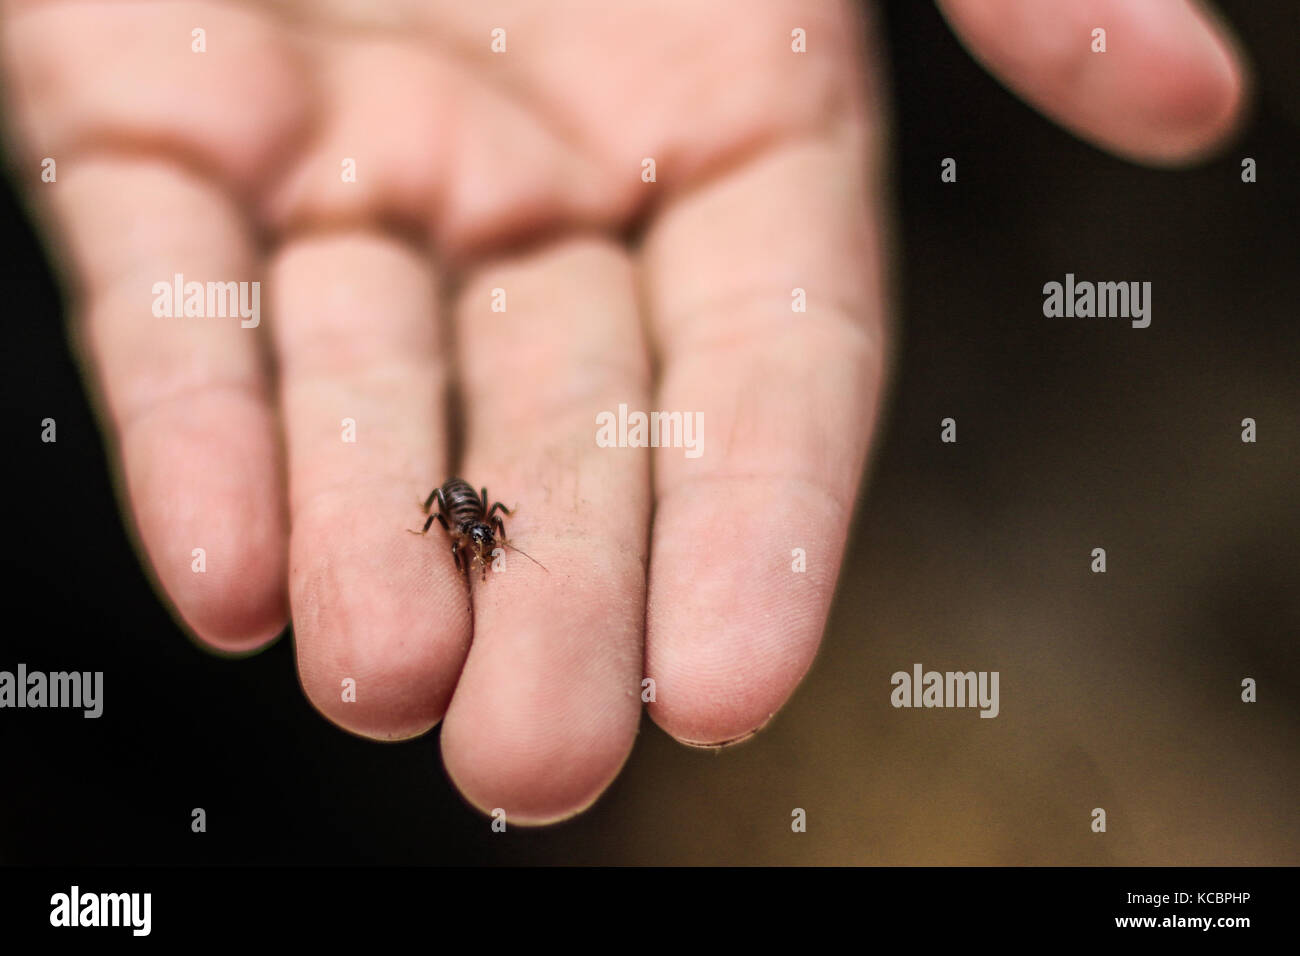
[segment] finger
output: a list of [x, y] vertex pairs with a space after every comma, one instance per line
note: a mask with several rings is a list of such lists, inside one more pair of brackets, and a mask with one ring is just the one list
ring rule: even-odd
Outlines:
[[[654, 408], [703, 417], [703, 442], [694, 458], [683, 448], [659, 447], [654, 453], [655, 501], [647, 624], [646, 675], [657, 683], [650, 714], [670, 735], [701, 746], [734, 741], [757, 730], [779, 709], [811, 664], [827, 616], [876, 409], [883, 371], [880, 236], [865, 190], [875, 173], [864, 136], [855, 125], [821, 139], [796, 142], [768, 151], [728, 178], [667, 207], [647, 235], [644, 257], [645, 286], [655, 346], [663, 367]], [[807, 294], [807, 312], [794, 312], [794, 289]], [[807, 570], [797, 570], [800, 551]]]
[[80, 335], [121, 460], [126, 492], [145, 555], [179, 618], [205, 643], [225, 651], [247, 651], [271, 641], [286, 625], [286, 521], [284, 515], [278, 426], [258, 345], [262, 330], [234, 310], [241, 300], [202, 294], [191, 303], [194, 311], [216, 314], [189, 315], [173, 301], [176, 275], [187, 283], [243, 283], [250, 307], [258, 272], [245, 225], [225, 197], [205, 182], [167, 164], [138, 160], [89, 160], [62, 169], [57, 183], [43, 193], [81, 288]]
[[268, 16], [248, 5], [201, 3], [80, 3], [70, 6], [47, 0], [3, 0], [4, 28], [0, 33], [0, 51], [5, 61], [5, 114], [18, 134], [15, 146], [30, 160], [56, 158], [60, 170], [86, 150], [165, 151], [241, 195], [254, 193], [281, 170], [284, 149], [308, 128], [311, 94], [295, 50]]
[[[1134, 160], [1156, 164], [1194, 160], [1229, 136], [1242, 113], [1246, 83], [1242, 54], [1225, 26], [1209, 17], [1204, 6], [1191, 0], [1134, 3], [1129, 0], [1074, 0], [1068, 3], [1044, 3], [1039, 0], [939, 0], [940, 8], [971, 53], [1021, 97], [1077, 135], [1101, 147]], [[1105, 52], [1094, 52], [1096, 29], [1104, 30]]]
[[[505, 523], [510, 539], [547, 567], [546, 572], [507, 550], [506, 572], [474, 577], [475, 640], [441, 734], [445, 767], [467, 799], [485, 811], [503, 807], [510, 821], [541, 823], [572, 815], [591, 804], [617, 773], [630, 751], [639, 721], [649, 487], [648, 458], [643, 450], [596, 446], [596, 413], [627, 403], [643, 408], [648, 393], [649, 367], [638, 319], [632, 269], [625, 252], [603, 240], [572, 241], [532, 256], [484, 267], [466, 286], [457, 311], [457, 336], [469, 439], [463, 475], [511, 508], [521, 506]], [[493, 312], [494, 289], [504, 290], [506, 311]]]
[[288, 441], [289, 498], [292, 523], [290, 587], [300, 680], [308, 697], [326, 717], [348, 730], [375, 738], [405, 738], [429, 730], [444, 713], [469, 641], [466, 594], [443, 555], [443, 541], [434, 533], [419, 538], [406, 532], [424, 525], [419, 500], [443, 480], [446, 361], [438, 339], [436, 277], [426, 258], [391, 238], [359, 233], [296, 239], [277, 254], [272, 269], [275, 343], [281, 371], [280, 394]]

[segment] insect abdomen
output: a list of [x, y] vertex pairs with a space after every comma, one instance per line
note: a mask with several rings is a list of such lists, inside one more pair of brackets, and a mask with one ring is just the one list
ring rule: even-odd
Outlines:
[[454, 478], [447, 481], [441, 488], [447, 511], [446, 517], [453, 525], [458, 526], [466, 522], [476, 522], [482, 520], [483, 510], [481, 499], [471, 486], [464, 479]]

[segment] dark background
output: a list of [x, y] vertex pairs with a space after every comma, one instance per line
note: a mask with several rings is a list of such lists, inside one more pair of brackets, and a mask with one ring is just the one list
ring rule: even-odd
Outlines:
[[[65, 342], [61, 302], [44, 257], [11, 191], [0, 195], [5, 247], [0, 283], [9, 321], [2, 390], [8, 508], [0, 570], [9, 617], [0, 648], [0, 669], [105, 671], [105, 716], [86, 721], [77, 710], [0, 710], [0, 863], [258, 862], [957, 863], [1293, 864], [1299, 862], [1296, 639], [1300, 631], [1300, 381], [1300, 293], [1298, 8], [1288, 0], [1222, 3], [1256, 66], [1257, 101], [1239, 143], [1194, 171], [1158, 172], [1131, 167], [1073, 139], [1006, 92], [965, 54], [930, 3], [884, 5], [893, 93], [899, 364], [822, 655], [791, 703], [761, 736], [722, 754], [683, 749], [646, 720], [627, 769], [590, 813], [557, 827], [499, 835], [452, 790], [439, 762], [437, 730], [411, 743], [377, 744], [346, 735], [316, 714], [299, 691], [289, 636], [251, 660], [219, 660], [188, 643], [151, 591], [119, 518], [103, 447]], [[1002, 715], [991, 721], [964, 710], [892, 710], [888, 675], [919, 661], [929, 669], [1000, 670]], [[1070, 272], [1082, 279], [1152, 281], [1154, 321], [1142, 331], [1121, 320], [1044, 319], [1041, 286]], [[939, 183], [939, 161], [958, 158], [959, 183]], [[1089, 573], [1091, 548], [1107, 548], [1108, 574]], [[939, 443], [939, 421], [956, 418], [959, 443]], [[42, 418], [58, 420], [58, 444], [39, 442]], [[791, 808], [808, 810], [808, 833], [790, 833]], [[1089, 813], [1106, 807], [1109, 833], [1091, 834]], [[1240, 182], [1241, 157], [1257, 159], [1258, 183]], [[190, 833], [191, 808], [207, 809], [208, 833]], [[1240, 680], [1258, 680], [1259, 703], [1240, 702]], [[1258, 443], [1240, 442], [1240, 420], [1257, 419]]]

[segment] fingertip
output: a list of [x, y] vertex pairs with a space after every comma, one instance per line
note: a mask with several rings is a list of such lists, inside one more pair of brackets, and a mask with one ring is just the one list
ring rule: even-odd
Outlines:
[[[716, 748], [740, 743], [761, 731], [795, 692], [815, 658], [820, 632], [809, 630], [796, 620], [791, 634], [783, 634], [752, 620], [734, 627], [718, 626], [704, 639], [684, 620], [673, 621], [660, 615], [652, 620], [647, 638], [651, 650], [647, 666], [648, 676], [655, 681], [655, 700], [646, 707], [653, 722], [679, 742], [693, 747]], [[688, 637], [682, 642], [662, 640], [663, 633], [672, 627]]]
[[[165, 567], [154, 566], [176, 618], [194, 642], [208, 650], [231, 655], [248, 655], [266, 648], [287, 628], [289, 617], [284, 533], [268, 526], [268, 522], [251, 516], [248, 521], [236, 521], [187, 536], [189, 540], [176, 540], [146, 548], [152, 554], [165, 554]], [[234, 533], [240, 525], [249, 528], [261, 526], [262, 532]], [[190, 541], [205, 543], [186, 550]]]
[[1201, 161], [1225, 148], [1238, 134], [1247, 116], [1252, 86], [1248, 64], [1241, 50], [1226, 33], [1218, 33], [1202, 23], [1201, 53], [1182, 68], [1153, 69], [1147, 95], [1142, 104], [1154, 134], [1151, 143], [1134, 149], [1134, 158], [1157, 165], [1182, 166]]
[[[713, 748], [738, 743], [760, 731], [791, 697], [815, 660], [839, 569], [844, 537], [845, 508], [823, 489], [797, 480], [762, 480], [746, 477], [710, 482], [710, 496], [685, 492], [661, 496], [655, 526], [651, 570], [651, 598], [647, 614], [646, 673], [655, 683], [655, 700], [648, 705], [650, 717], [666, 732], [684, 745]], [[692, 543], [697, 539], [733, 541], [729, 562], [699, 562]], [[716, 500], [728, 501], [725, 513], [716, 508]]]
[[366, 648], [364, 636], [360, 642], [329, 640], [327, 646], [321, 646], [322, 635], [318, 632], [307, 635], [306, 641], [295, 632], [299, 682], [308, 701], [329, 723], [357, 736], [380, 741], [399, 741], [421, 736], [437, 725], [443, 715], [450, 692], [442, 666], [393, 652], [393, 647]]
[[1184, 166], [1201, 160], [1225, 146], [1242, 123], [1251, 88], [1246, 58], [1229, 25], [1201, 3], [1124, 4], [1106, 0], [1084, 0], [1055, 7], [1032, 0], [940, 0], [940, 7], [968, 50], [1009, 88], [1079, 137], [1128, 160], [1155, 166]]
[[[605, 586], [576, 584], [566, 596], [572, 603], [548, 614], [539, 607], [556, 599], [530, 592], [513, 595], [504, 590], [509, 580], [492, 580], [476, 596], [476, 642], [443, 725], [440, 744], [445, 770], [465, 799], [484, 814], [500, 808], [515, 822], [540, 826], [573, 817], [591, 806], [619, 774], [635, 743], [641, 717], [641, 620], [624, 615], [630, 602], [610, 599]], [[584, 638], [595, 633], [602, 637], [594, 646]]]
[[[307, 699], [330, 723], [359, 736], [391, 742], [425, 734], [443, 718], [469, 645], [468, 599], [462, 580], [434, 558], [425, 541], [389, 524], [373, 524], [347, 490], [319, 498], [315, 506], [300, 511], [295, 518], [292, 550], [291, 595], [299, 679]], [[395, 503], [392, 509], [377, 508], [380, 513], [395, 513], [403, 489], [372, 490], [373, 500]]]
[[255, 578], [257, 582], [250, 589], [233, 576], [226, 575], [224, 581], [207, 581], [209, 587], [196, 599], [192, 597], [183, 610], [178, 611], [193, 640], [206, 649], [230, 656], [248, 656], [264, 650], [276, 641], [288, 626], [289, 618], [283, 571], [264, 578]]
[[[770, 724], [776, 714], [772, 713], [761, 723], [750, 730], [734, 736], [723, 736], [716, 739], [698, 740], [682, 736], [663, 724], [656, 719], [656, 723], [679, 743], [690, 748], [709, 751], [719, 751], [732, 748], [753, 739]], [[652, 720], [656, 717], [652, 712]]]
[[546, 826], [575, 817], [590, 808], [616, 778], [629, 757], [635, 737], [635, 722], [626, 733], [610, 732], [609, 722], [597, 714], [585, 725], [601, 727], [606, 733], [556, 734], [543, 717], [535, 721], [525, 718], [504, 722], [494, 721], [492, 726], [466, 726], [463, 720], [449, 717], [442, 734], [441, 749], [444, 769], [464, 800], [487, 817], [504, 810], [508, 822], [526, 826]]
[[763, 672], [760, 679], [743, 683], [722, 672], [700, 675], [662, 676], [656, 679], [658, 685], [656, 699], [646, 707], [650, 718], [667, 734], [683, 745], [700, 749], [724, 749], [747, 741], [767, 727], [798, 686], [807, 670], [806, 666], [796, 665], [783, 668], [771, 668]]
[[[419, 737], [433, 729], [441, 720], [442, 708], [427, 698], [424, 687], [418, 685], [404, 686], [402, 682], [382, 673], [361, 679], [346, 677], [337, 680], [323, 669], [304, 667], [299, 656], [299, 681], [304, 695], [315, 710], [334, 726], [356, 736], [380, 742], [399, 742]], [[363, 687], [386, 686], [386, 690], [378, 696], [357, 689]], [[356, 667], [344, 666], [337, 673], [358, 672]], [[402, 706], [409, 701], [423, 702], [412, 707]]]
[[128, 494], [142, 549], [174, 616], [198, 645], [223, 654], [249, 654], [268, 646], [286, 627], [288, 620], [287, 575], [287, 527], [277, 470], [278, 450], [265, 407], [240, 391], [216, 390], [161, 405], [132, 421], [123, 434], [122, 451]]

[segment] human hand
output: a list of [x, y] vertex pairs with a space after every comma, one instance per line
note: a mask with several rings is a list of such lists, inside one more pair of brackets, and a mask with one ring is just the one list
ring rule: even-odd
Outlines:
[[[886, 366], [881, 91], [854, 7], [837, 3], [344, 3], [7, 2], [3, 46], [15, 156], [75, 294], [75, 333], [103, 410], [142, 550], [179, 619], [209, 647], [248, 652], [273, 640], [292, 613], [302, 687], [318, 709], [347, 730], [384, 740], [414, 736], [441, 720], [446, 769], [470, 802], [523, 823], [559, 819], [588, 806], [617, 774], [636, 737], [644, 675], [656, 681], [651, 716], [676, 739], [705, 746], [747, 737], [776, 713], [811, 664], [827, 617]], [[1142, 162], [1179, 163], [1223, 139], [1241, 109], [1243, 73], [1222, 37], [1191, 5], [1019, 0], [946, 0], [942, 8], [976, 55], [1041, 110], [1100, 146]], [[507, 555], [508, 571], [475, 584], [473, 615], [437, 527], [425, 541], [402, 532], [423, 519], [414, 503], [454, 471], [520, 511], [507, 530], [550, 574]], [[189, 281], [264, 281], [268, 315], [253, 329], [232, 318], [155, 318], [153, 285], [180, 273]], [[596, 415], [619, 407], [703, 415], [703, 452], [597, 447]], [[1107, 28], [1110, 50], [1090, 53], [1092, 27]], [[55, 182], [36, 181], [44, 157], [58, 162]], [[807, 573], [791, 572], [792, 549], [805, 549]], [[792, 51], [793, 29], [806, 30], [807, 53]], [[356, 420], [356, 442], [341, 440], [342, 419]], [[806, 291], [807, 312], [790, 311], [795, 288]], [[193, 573], [193, 548], [205, 549], [206, 572]], [[506, 30], [506, 52], [491, 52], [496, 27]], [[491, 311], [496, 288], [507, 291], [507, 311]], [[356, 681], [356, 702], [344, 702], [341, 681]], [[342, 180], [343, 160], [355, 159], [356, 182]], [[656, 182], [642, 181], [644, 159], [655, 160]]]

